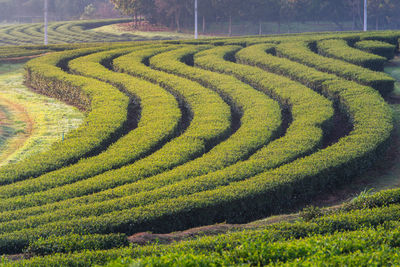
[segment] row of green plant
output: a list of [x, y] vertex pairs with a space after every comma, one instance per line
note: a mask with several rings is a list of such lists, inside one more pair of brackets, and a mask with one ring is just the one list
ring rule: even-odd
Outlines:
[[[160, 198], [160, 196], [164, 198], [170, 197], [173, 197], [172, 192], [176, 192], [175, 197], [179, 196], [179, 194], [186, 194], [191, 192], [193, 193], [200, 190], [205, 190], [203, 189], [207, 188], [211, 189], [218, 185], [218, 184], [214, 185], [210, 182], [210, 178], [206, 179], [202, 178], [204, 179], [196, 179], [194, 184], [188, 184], [186, 185], [183, 183], [178, 184], [170, 188], [176, 188], [172, 190], [170, 189], [158, 190], [162, 192], [158, 192]], [[280, 86], [284, 85], [284, 81], [279, 83], [275, 81], [276, 85], [276, 90], [282, 94], [288, 96], [292, 94], [295, 94], [296, 89], [297, 89], [302, 86], [294, 84], [291, 86], [293, 87], [292, 91], [288, 92]], [[307, 96], [306, 91], [312, 92], [307, 89], [296, 93], [298, 96], [298, 102], [307, 98], [310, 98], [312, 94]], [[52, 213], [52, 219], [48, 216], [41, 216], [41, 220], [40, 218], [41, 223], [44, 223], [47, 219], [47, 221], [57, 219], [56, 213]], [[30, 220], [30, 224], [33, 228], [35, 224], [40, 223], [38, 219], [39, 219], [40, 215], [36, 218], [31, 218]], [[327, 118], [321, 119], [324, 117], [320, 117], [322, 113], [318, 113], [317, 118], [321, 120], [318, 120], [317, 124], [322, 124], [325, 120], [326, 122]], [[100, 217], [97, 219], [100, 219], [99, 223], [101, 224], [102, 219], [104, 223], [104, 217], [111, 217], [109, 216], [116, 217], [114, 216], [116, 215], [112, 216], [113, 212]], [[75, 209], [76, 211], [68, 214], [82, 215], [83, 210], [79, 211], [79, 209]], [[18, 222], [13, 222], [15, 223], [12, 223], [8, 224], [9, 226], [3, 225], [3, 226], [8, 227], [10, 226], [12, 227], [18, 227]], [[298, 116], [303, 113], [310, 107], [309, 105], [305, 105], [303, 111], [304, 112], [297, 112]], [[106, 206], [103, 205], [102, 208], [98, 208], [97, 210], [107, 210]], [[287, 82], [284, 78], [280, 77], [280, 79], [284, 79], [288, 86], [291, 83], [288, 79]], [[125, 200], [123, 201], [118, 202], [121, 203], [126, 203], [125, 206], [126, 206], [130, 203]], [[115, 210], [115, 205], [112, 205], [107, 208], [113, 210], [113, 207]], [[128, 210], [122, 210], [120, 213], [126, 214]], [[268, 80], [272, 75], [268, 76], [267, 74], [267, 76], [264, 81], [264, 82]], [[147, 197], [148, 198], [141, 198], [145, 201], [149, 199], [150, 199], [151, 202], [151, 198]], [[173, 198], [168, 202], [175, 202]], [[332, 110], [330, 110], [331, 111], [326, 114], [332, 114]], [[91, 221], [97, 220], [92, 217]], [[219, 185], [225, 184], [223, 180], [218, 182], [222, 182], [224, 183]], [[142, 207], [139, 207], [135, 209], [142, 209]], [[84, 209], [89, 212], [90, 208], [88, 209]], [[274, 82], [270, 82], [271, 86]], [[327, 106], [329, 111], [329, 103]], [[142, 214], [142, 212], [138, 212], [138, 214]], [[261, 71], [259, 71], [259, 73], [264, 73]], [[297, 99], [296, 98], [292, 96], [293, 99]], [[153, 204], [154, 205], [149, 205], [150, 207], [155, 205]], [[279, 77], [276, 77], [277, 81]], [[83, 223], [79, 223], [80, 226]], [[3, 228], [4, 231], [7, 228]], [[319, 136], [322, 137], [321, 133]], [[76, 212], [81, 212], [77, 214]], [[97, 209], [93, 209], [94, 211]], [[7, 229], [11, 230], [11, 228]], [[305, 118], [306, 116], [302, 117]], [[12, 225], [12, 224], [15, 226], [11, 226]], [[42, 228], [45, 227], [44, 225]], [[315, 96], [317, 96], [316, 93]], [[126, 219], [128, 219], [127, 216]], [[40, 225], [39, 228], [41, 228]]]
[[[280, 99], [285, 105], [290, 106], [294, 109], [294, 120], [287, 131], [285, 137], [276, 140], [259, 150], [246, 161], [238, 163], [220, 171], [215, 172], [193, 179], [209, 182], [208, 187], [222, 185], [230, 181], [241, 180], [252, 176], [266, 170], [283, 164], [293, 160], [297, 157], [310, 153], [321, 145], [323, 136], [320, 125], [324, 124], [327, 130], [333, 111], [331, 104], [319, 95], [300, 85], [278, 76], [269, 74], [257, 69], [243, 66], [237, 73], [248, 71], [247, 79], [253, 82], [259, 89]], [[86, 215], [95, 210], [111, 211], [113, 206], [116, 210], [121, 202], [123, 207], [145, 201], [154, 201], [157, 193], [158, 199], [169, 190], [181, 194], [187, 190], [200, 190], [194, 185], [185, 185], [185, 179], [195, 174], [199, 175], [214, 169], [223, 167], [225, 163], [219, 159], [220, 163], [210, 166], [217, 161], [215, 155], [223, 154], [220, 148], [230, 144], [232, 137], [222, 146], [218, 146], [202, 157], [190, 163], [178, 167], [170, 171], [148, 179], [97, 193], [97, 194], [43, 206], [1, 213], [0, 217], [2, 221], [22, 219], [30, 215], [36, 215], [44, 211], [49, 212], [68, 206], [79, 206], [74, 210], [67, 211], [70, 215], [78, 213], [85, 202]], [[227, 91], [231, 88], [250, 88], [236, 80], [225, 76], [192, 68], [179, 62], [177, 58], [183, 58], [187, 52], [195, 53], [196, 48], [186, 48], [180, 51], [172, 52], [168, 59], [163, 59], [166, 55], [161, 55], [162, 59], [153, 58], [152, 62], [171, 62], [176, 69], [180, 69], [193, 79], [206, 83], [213, 87], [221, 88]], [[222, 59], [225, 54], [237, 51], [239, 47], [222, 47], [200, 53], [195, 59], [195, 63], [210, 69], [218, 67], [222, 69], [231, 70], [241, 66]], [[136, 70], [137, 65], [131, 64], [136, 60], [128, 57], [122, 61], [118, 59], [116, 63], [120, 61]], [[262, 112], [258, 116], [270, 113], [269, 117], [277, 116], [278, 112], [275, 107], [275, 112]], [[149, 193], [144, 192], [175, 183], [175, 185]], [[224, 160], [235, 160], [237, 152]], [[93, 202], [110, 200], [110, 198], [114, 200], [94, 205]], [[310, 99], [307, 103], [301, 103], [305, 98]], [[144, 193], [134, 197], [130, 196], [140, 192]], [[235, 135], [241, 132], [246, 122]], [[117, 68], [122, 64], [115, 64]], [[58, 214], [65, 214], [64, 210]], [[263, 79], [253, 78], [258, 76]], [[292, 88], [290, 92], [286, 88]], [[227, 175], [230, 179], [226, 180]]]
[[[21, 211], [22, 218], [2, 223], [1, 248], [8, 252], [19, 252], [35, 238], [66, 234], [70, 232], [80, 234], [106, 234], [112, 232], [132, 233], [150, 229], [168, 231], [225, 220], [244, 221], [262, 214], [273, 212], [313, 195], [321, 188], [343, 181], [367, 168], [382, 154], [390, 137], [392, 123], [390, 110], [378, 94], [370, 88], [266, 53], [274, 53], [287, 44], [265, 45], [250, 47], [239, 52], [236, 57], [240, 65], [221, 59], [233, 60], [238, 47], [219, 48], [202, 52], [192, 58], [198, 48], [186, 48], [154, 56], [165, 49], [152, 49], [135, 52], [114, 61], [114, 68], [152, 82], [175, 94], [193, 115], [191, 123], [184, 133], [132, 168], [129, 166], [73, 184], [1, 201], [2, 210], [26, 207], [33, 207]], [[234, 81], [226, 76], [208, 73], [184, 64], [185, 63], [232, 75], [279, 100], [283, 105], [290, 106], [293, 118], [286, 135], [259, 150], [247, 161], [240, 162], [222, 170], [196, 177], [213, 170], [211, 159], [216, 160], [211, 155], [233, 140], [248, 124], [243, 123], [247, 113], [237, 104], [244, 99], [235, 99], [221, 81]], [[112, 73], [99, 64], [109, 65], [114, 57], [124, 54], [129, 49], [79, 58], [67, 65], [70, 60], [81, 55], [65, 58], [54, 65], [106, 81], [124, 89], [118, 82], [121, 76], [104, 79]], [[322, 128], [329, 130], [330, 119], [333, 113], [331, 103], [300, 84], [267, 72], [262, 69], [288, 76], [323, 94], [337, 104], [341, 112], [346, 113], [353, 128], [349, 135], [338, 140], [332, 145], [302, 158], [297, 157], [311, 153], [322, 144], [323, 136]], [[276, 144], [283, 141], [290, 142], [290, 129], [300, 129], [293, 136], [300, 136], [297, 140], [304, 140], [307, 145], [287, 152], [281, 147], [280, 161], [265, 163], [278, 168], [271, 170], [259, 166], [261, 161], [251, 161], [260, 151], [278, 152]], [[231, 136], [229, 106], [223, 103], [219, 96], [189, 79], [196, 81], [219, 92], [231, 106], [234, 112], [242, 112], [242, 126]], [[222, 168], [249, 156], [263, 145], [257, 142], [252, 149], [247, 148], [231, 158], [221, 159], [214, 169]], [[182, 161], [180, 147], [176, 150], [177, 140], [182, 140], [184, 146], [197, 142], [196, 148], [187, 150], [189, 157]], [[203, 154], [205, 155], [176, 169], [186, 171], [181, 174], [176, 171], [161, 173], [195, 158]], [[317, 61], [322, 57], [307, 49], [309, 61]], [[194, 112], [193, 105], [188, 104], [191, 96], [195, 105], [203, 114]], [[151, 170], [147, 174], [135, 172], [152, 168], [159, 168], [154, 174]], [[215, 116], [216, 126], [211, 131], [209, 118]], [[196, 101], [193, 93], [206, 92]], [[210, 94], [214, 97], [212, 103], [217, 109], [213, 110], [207, 100], [212, 98]], [[93, 69], [87, 68], [85, 60], [91, 61]], [[296, 96], [299, 105], [307, 108], [296, 110]], [[261, 67], [257, 68], [241, 65], [243, 63]], [[210, 169], [202, 170], [203, 161]], [[195, 123], [204, 113], [204, 120]], [[72, 204], [67, 210], [61, 205]], [[306, 132], [307, 126], [316, 131]], [[163, 71], [150, 69], [146, 64]], [[157, 173], [162, 174], [149, 178], [145, 178]], [[216, 145], [229, 136], [226, 142]], [[78, 206], [86, 201], [91, 204]], [[201, 108], [205, 100], [207, 107]], [[245, 144], [251, 140], [240, 140]], [[60, 200], [67, 200], [59, 203], [52, 203]], [[98, 191], [108, 189], [103, 194]], [[179, 76], [164, 73], [171, 72]], [[214, 111], [219, 115], [210, 115]], [[56, 212], [49, 212], [62, 208]]]
[[26, 66], [27, 76], [26, 75], [27, 83], [38, 91], [49, 96], [54, 97], [81, 108], [88, 110], [87, 116], [83, 125], [69, 134], [64, 142], [60, 142], [56, 143], [47, 151], [15, 164], [10, 164], [0, 169], [0, 183], [4, 185], [26, 179], [34, 176], [38, 176], [46, 172], [74, 163], [82, 157], [102, 148], [119, 135], [123, 127], [127, 117], [128, 98], [111, 86], [92, 79], [86, 79], [81, 77], [68, 74], [60, 69], [57, 65], [66, 58], [77, 57], [97, 50], [89, 49], [87, 50], [81, 50], [57, 53], [30, 61]]
[[[103, 44], [95, 43], [79, 43], [77, 44], [70, 44], [44, 45], [37, 45], [15, 46], [0, 46], [0, 62], [4, 63], [9, 61], [14, 63], [16, 58], [21, 59], [21, 61], [26, 61], [28, 56], [37, 56], [52, 52], [79, 49], [94, 47], [99, 47]], [[120, 45], [122, 46], [126, 44], [120, 43], [116, 43], [113, 45]], [[134, 44], [136, 45], [140, 45], [141, 41]]]
[[[234, 165], [230, 168], [205, 176], [183, 181], [191, 176], [203, 174], [210, 170], [215, 170], [237, 160], [245, 156], [267, 141], [256, 141], [250, 139], [250, 148], [246, 149], [243, 130], [245, 135], [255, 137], [258, 131], [269, 132], [260, 119], [254, 120], [255, 116], [272, 114], [266, 117], [268, 122], [280, 110], [270, 101], [262, 104], [264, 111], [254, 108], [254, 101], [265, 101], [260, 93], [256, 94], [257, 98], [252, 98], [251, 94], [257, 93], [250, 87], [245, 85], [231, 77], [193, 68], [178, 61], [195, 52], [200, 48], [190, 47], [174, 51], [152, 58], [150, 62], [157, 62], [157, 68], [180, 74], [205, 83], [224, 92], [228, 96], [235, 97], [233, 103], [248, 103], [248, 109], [243, 108], [242, 125], [237, 132], [226, 141], [217, 146], [202, 157], [168, 172], [135, 185], [138, 193], [134, 196], [129, 196], [132, 192], [132, 186], [124, 186], [122, 191], [126, 197], [102, 202], [97, 204], [81, 205], [67, 210], [55, 211], [56, 205], [46, 206], [41, 209], [47, 212], [32, 219], [43, 223], [50, 220], [65, 219], [65, 216], [73, 216], [82, 215], [83, 209], [85, 216], [124, 209], [135, 206], [148, 204], [164, 198], [202, 190], [196, 183], [208, 183], [207, 188], [216, 187], [227, 183], [226, 179], [222, 178], [229, 174], [231, 181], [243, 179], [294, 158], [314, 150], [321, 142], [323, 135], [318, 125], [326, 124], [332, 116], [333, 110], [329, 102], [306, 88], [277, 76], [265, 74], [259, 69], [254, 72], [265, 76], [263, 81], [276, 79], [268, 86], [264, 85], [263, 91], [267, 92], [267, 87], [276, 88], [272, 95], [283, 100], [292, 107], [295, 113], [294, 120], [289, 129], [292, 135], [265, 147], [253, 155], [248, 161]], [[20, 220], [27, 215], [26, 211], [14, 211], [2, 215], [2, 220], [14, 218]], [[236, 64], [223, 61], [222, 51], [219, 47], [216, 51], [220, 56], [211, 59], [219, 66]], [[251, 106], [257, 112], [250, 117], [260, 126], [249, 124], [247, 117]], [[161, 185], [174, 184], [158, 190], [154, 187], [157, 180]], [[293, 90], [285, 93], [281, 88], [287, 88], [291, 86]], [[28, 211], [37, 214], [39, 209], [33, 208]], [[303, 140], [308, 140], [301, 146], [295, 146]], [[113, 190], [113, 196], [119, 195], [118, 190]], [[242, 139], [242, 144], [238, 145], [236, 138]], [[305, 132], [294, 136], [296, 130]], [[58, 208], [66, 205], [62, 203], [57, 203]], [[311, 101], [303, 103], [305, 97]], [[239, 147], [243, 152], [233, 150]], [[255, 143], [256, 147], [251, 148], [251, 143]], [[6, 231], [6, 224], [4, 224], [2, 230]], [[144, 193], [150, 188], [152, 192]], [[316, 102], [311, 106], [309, 102]], [[302, 136], [296, 140], [295, 136]], [[277, 158], [270, 158], [275, 154]], [[14, 226], [18, 222], [11, 222]], [[88, 197], [84, 201], [88, 203]], [[234, 51], [239, 48], [233, 47]], [[243, 169], [247, 170], [244, 175]], [[70, 201], [67, 206], [71, 207]], [[242, 96], [247, 93], [247, 97]], [[229, 152], [227, 156], [225, 151]]]
[[[245, 266], [264, 265], [283, 265], [318, 266], [326, 264], [330, 266], [341, 266], [345, 264], [353, 266], [369, 266], [375, 263], [379, 265], [395, 264], [399, 250], [399, 225], [400, 211], [398, 202], [387, 207], [376, 203], [377, 207], [372, 209], [363, 207], [358, 207], [350, 210], [342, 209], [329, 211], [309, 220], [300, 219], [294, 222], [283, 222], [264, 226], [260, 229], [239, 231], [232, 232], [215, 236], [207, 236], [168, 245], [153, 245], [130, 247], [99, 251], [94, 250], [67, 254], [58, 254], [42, 257], [38, 257], [14, 263], [18, 266], [88, 266], [94, 264], [105, 264], [109, 261], [109, 266], [130, 266], [134, 264], [141, 266], [163, 266], [212, 265], [223, 266], [241, 265]], [[53, 252], [60, 252], [67, 248], [71, 248], [74, 242], [54, 242], [54, 236], [43, 242], [45, 247], [54, 247]], [[363, 197], [362, 199], [372, 203], [375, 195]], [[55, 249], [54, 243], [58, 244], [61, 249]]]
[[[341, 138], [338, 142], [324, 150], [314, 154], [310, 157], [316, 156], [322, 152], [321, 156], [327, 152], [332, 153], [330, 157], [330, 163], [334, 166], [341, 165], [345, 157], [347, 159], [346, 168], [346, 173], [339, 171], [336, 175], [348, 177], [351, 170], [357, 173], [367, 168], [375, 159], [379, 158], [382, 149], [386, 144], [390, 137], [392, 129], [392, 114], [390, 108], [378, 94], [370, 88], [353, 82], [342, 79], [334, 75], [321, 72], [306, 66], [289, 60], [285, 58], [279, 58], [268, 53], [274, 53], [275, 50], [274, 45], [257, 45], [244, 49], [237, 54], [237, 60], [242, 63], [254, 65], [273, 72], [280, 73], [309, 86], [314, 89], [320, 92], [337, 103], [340, 110], [348, 115], [349, 119], [353, 126], [352, 130], [347, 137]], [[318, 59], [319, 55], [313, 54], [309, 54], [310, 57], [313, 55]], [[282, 45], [277, 45], [277, 50]], [[314, 59], [309, 57], [310, 61]]]
[[384, 95], [390, 93], [394, 87], [394, 79], [384, 73], [372, 71], [356, 65], [344, 62], [340, 60], [321, 56], [316, 54], [310, 50], [308, 42], [288, 42], [280, 44], [276, 48], [277, 55], [289, 58], [291, 60], [298, 62], [327, 73], [331, 73], [347, 79], [355, 81], [364, 85], [370, 86]]
[[[189, 126], [182, 135], [168, 143], [151, 155], [128, 166], [72, 184], [20, 197], [5, 199], [2, 201], [2, 209], [14, 209], [20, 207], [37, 205], [84, 195], [115, 187], [129, 182], [133, 182], [143, 178], [162, 172], [200, 156], [204, 152], [230, 135], [231, 130], [230, 113], [230, 109], [217, 94], [193, 82], [157, 71], [152, 70], [138, 61], [136, 66], [133, 62], [136, 62], [128, 58], [129, 62], [128, 66], [135, 66], [135, 71], [141, 71], [147, 75], [154, 75], [164, 87], [167, 87], [188, 105], [193, 117]], [[156, 53], [156, 49], [152, 49], [148, 51], [140, 52], [140, 56], [146, 53]], [[10, 204], [15, 202], [16, 206], [10, 206]], [[192, 92], [193, 87], [198, 89]]]
[[[139, 124], [137, 128], [119, 139], [104, 151], [96, 156], [82, 159], [75, 164], [52, 172], [47, 173], [37, 178], [4, 186], [2, 188], [1, 198], [7, 198], [18, 195], [23, 195], [44, 190], [85, 179], [99, 174], [112, 169], [118, 168], [131, 163], [149, 154], [171, 137], [179, 130], [178, 125], [181, 115], [177, 101], [169, 94], [162, 89], [149, 83], [124, 75], [117, 75], [99, 64], [99, 61], [115, 55], [132, 52], [139, 49], [144, 49], [139, 46], [131, 48], [108, 52], [108, 51], [93, 56], [79, 57], [71, 67], [73, 70], [81, 68], [81, 72], [90, 72], [101, 75], [103, 81], [108, 82], [112, 81], [118, 87], [123, 87], [124, 91], [136, 99], [137, 104], [141, 107]], [[113, 77], [113, 80], [104, 80], [109, 76]], [[148, 91], [142, 91], [146, 87]]]
[[[332, 253], [325, 253], [329, 250], [338, 256], [343, 253], [347, 254], [351, 252], [353, 248], [363, 250], [368, 248], [369, 244], [385, 244], [382, 239], [390, 238], [398, 236], [397, 232], [398, 226], [398, 214], [386, 216], [385, 211], [399, 210], [397, 206], [392, 206], [399, 203], [399, 189], [380, 191], [372, 195], [362, 194], [351, 201], [347, 202], [338, 210], [323, 210], [316, 208], [307, 208], [300, 215], [305, 220], [292, 223], [283, 223], [266, 226], [265, 230], [247, 231], [227, 234], [216, 237], [203, 237], [198, 240], [170, 245], [162, 245], [132, 248], [95, 252], [79, 253], [72, 255], [59, 255], [36, 259], [26, 262], [36, 263], [48, 261], [52, 263], [63, 263], [70, 256], [73, 261], [72, 265], [86, 262], [96, 254], [98, 264], [113, 258], [124, 256], [129, 256], [139, 259], [143, 257], [158, 257], [163, 256], [163, 262], [172, 256], [172, 253], [181, 252], [197, 254], [211, 254], [215, 256], [219, 254], [240, 248], [247, 260], [250, 252], [253, 253], [262, 251], [256, 242], [260, 241], [264, 242], [263, 252], [279, 247], [283, 244], [289, 249], [273, 253], [281, 262], [296, 258], [309, 261], [310, 256], [313, 261], [324, 255], [323, 261], [331, 260]], [[80, 238], [76, 235], [68, 235], [64, 237], [52, 237], [35, 241], [31, 245], [35, 250], [29, 249], [30, 252], [41, 255], [61, 252], [72, 252], [86, 249], [79, 245], [88, 240], [92, 243], [87, 248], [106, 246], [103, 241], [109, 239], [99, 235], [84, 236]], [[347, 249], [342, 249], [341, 245], [351, 245]], [[116, 235], [116, 240], [123, 240], [122, 236]], [[248, 246], [248, 242], [252, 242], [255, 246]], [[369, 239], [370, 234], [373, 234], [374, 239]], [[242, 260], [236, 257], [230, 260]], [[246, 250], [241, 246], [246, 243]], [[262, 258], [271, 260], [270, 256]], [[388, 242], [388, 245], [398, 243]], [[304, 247], [307, 243], [312, 246]], [[364, 213], [368, 216], [359, 216]], [[121, 259], [115, 262], [122, 263]], [[77, 260], [79, 254], [81, 261]], [[179, 260], [184, 260], [180, 255]], [[345, 232], [349, 230], [357, 232]], [[370, 242], [376, 239], [376, 243]], [[301, 246], [302, 250], [296, 250]], [[307, 253], [301, 255], [297, 253]], [[132, 259], [127, 262], [131, 263]], [[374, 251], [378, 248], [374, 247]]]
[[361, 41], [357, 42], [354, 46], [358, 49], [366, 52], [378, 55], [384, 57], [388, 60], [390, 60], [394, 58], [396, 51], [396, 46], [392, 44], [380, 41], [366, 40], [365, 41]]
[[[49, 43], [53, 44], [62, 43], [89, 42], [101, 42], [130, 41], [138, 39], [133, 35], [126, 35], [122, 36], [92, 31], [90, 29], [107, 25], [126, 22], [130, 21], [127, 19], [115, 19], [111, 20], [100, 20], [78, 21], [55, 22], [49, 24], [48, 32]], [[0, 33], [1, 39], [0, 46], [11, 45], [41, 44], [44, 40], [44, 29], [43, 24], [36, 23], [32, 24], [26, 24], [12, 25], [0, 28]]]
[[100, 250], [111, 249], [121, 247], [125, 247], [129, 245], [129, 243], [126, 235], [122, 234], [92, 235], [84, 235], [71, 234], [63, 236], [52, 236], [46, 239], [40, 238], [30, 243], [28, 248], [26, 249], [25, 253], [32, 255], [45, 255], [57, 253], [68, 253], [77, 251], [88, 250]]
[[365, 52], [355, 48], [349, 46], [345, 40], [339, 39], [330, 39], [328, 40], [323, 40], [318, 42], [317, 45], [318, 53], [325, 56], [334, 58], [360, 66], [366, 68], [376, 71], [383, 71], [383, 67], [388, 58]]

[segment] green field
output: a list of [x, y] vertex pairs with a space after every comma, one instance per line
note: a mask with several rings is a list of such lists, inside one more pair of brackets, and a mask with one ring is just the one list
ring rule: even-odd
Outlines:
[[[43, 151], [0, 167], [0, 252], [5, 255], [3, 265], [38, 266], [89, 266], [97, 264], [115, 266], [244, 266], [279, 265], [296, 266], [341, 265], [358, 266], [398, 264], [398, 227], [400, 198], [397, 168], [384, 167], [388, 157], [397, 155], [398, 127], [398, 58], [393, 59], [398, 49], [400, 32], [387, 32], [303, 34], [192, 40], [125, 42], [118, 38], [103, 39], [114, 43], [61, 44], [46, 46], [5, 46], [0, 48], [0, 58], [4, 61], [25, 60], [27, 56], [39, 56], [24, 64], [25, 84], [37, 92], [79, 108], [85, 115], [82, 123], [66, 135], [64, 140], [56, 142]], [[167, 233], [218, 223], [242, 224], [288, 212], [297, 212], [304, 206], [317, 203], [323, 195], [354, 186], [356, 192], [362, 191], [359, 179], [367, 176], [368, 186], [358, 197], [335, 208], [323, 209], [310, 207], [288, 221], [274, 223], [269, 219], [248, 225], [240, 225], [225, 234], [200, 237], [177, 243], [140, 246], [130, 244], [128, 237], [141, 232]], [[53, 116], [44, 129], [63, 128], [66, 124], [59, 119], [62, 111], [41, 109], [38, 103], [38, 111]], [[26, 29], [15, 28], [7, 33], [17, 40]], [[73, 35], [65, 34], [61, 41], [79, 42]], [[22, 77], [12, 73], [6, 73], [9, 83]], [[97, 41], [88, 35], [82, 42]], [[371, 186], [378, 192], [370, 195]]]
[[66, 135], [72, 130], [78, 127], [84, 117], [76, 108], [71, 107], [55, 99], [49, 98], [33, 93], [23, 85], [23, 64], [0, 64], [0, 87], [2, 106], [9, 117], [7, 125], [8, 135], [0, 150], [0, 164], [3, 165], [12, 162], [16, 162], [40, 152], [48, 149], [53, 143], [62, 139], [63, 134]]

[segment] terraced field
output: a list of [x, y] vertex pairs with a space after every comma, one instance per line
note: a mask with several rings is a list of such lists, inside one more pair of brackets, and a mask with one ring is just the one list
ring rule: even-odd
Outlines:
[[[24, 160], [0, 168], [0, 251], [5, 254], [17, 254], [27, 251], [35, 255], [63, 253], [10, 263], [50, 266], [102, 264], [120, 257], [132, 257], [126, 263], [181, 266], [197, 263], [220, 265], [286, 263], [290, 265], [309, 248], [311, 260], [323, 262], [324, 258], [318, 252], [318, 237], [334, 247], [338, 240], [366, 234], [365, 246], [375, 251], [379, 235], [382, 244], [393, 239], [382, 229], [396, 230], [398, 223], [380, 224], [398, 219], [398, 191], [384, 192], [365, 201], [355, 201], [330, 215], [319, 211], [306, 221], [273, 225], [264, 230], [255, 230], [168, 246], [129, 248], [126, 236], [145, 231], [164, 233], [221, 222], [244, 223], [293, 209], [332, 188], [348, 183], [353, 177], [366, 171], [385, 153], [390, 144], [394, 126], [392, 110], [383, 98], [393, 92], [395, 79], [380, 71], [398, 49], [399, 31], [370, 33], [319, 34], [193, 41], [177, 41], [51, 46], [44, 48], [25, 47], [21, 49], [36, 51], [33, 55], [51, 52], [26, 63], [26, 84], [38, 92], [76, 106], [85, 112], [86, 117], [82, 125], [46, 151]], [[286, 240], [304, 237], [312, 234], [328, 235], [299, 240]], [[293, 247], [293, 252], [277, 253], [284, 247]], [[15, 48], [3, 47], [4, 55]], [[4, 59], [16, 56], [10, 52]], [[334, 233], [347, 230], [356, 232]]]
[[[54, 44], [77, 43], [96, 43], [132, 41], [157, 40], [168, 40], [177, 38], [183, 38], [187, 39], [188, 35], [182, 35], [169, 33], [159, 34], [131, 33], [129, 32], [120, 34], [107, 31], [101, 30], [102, 27], [116, 25], [116, 24], [130, 22], [130, 19], [112, 19], [108, 20], [94, 20], [72, 21], [53, 22], [49, 23], [48, 32], [48, 44]], [[42, 45], [44, 41], [44, 27], [43, 23], [32, 23], [30, 24], [0, 25], [0, 46]], [[13, 52], [19, 52], [19, 56], [29, 56], [36, 52], [29, 51], [17, 46]], [[0, 58], [6, 56], [3, 51]], [[40, 49], [46, 50], [44, 47]]]

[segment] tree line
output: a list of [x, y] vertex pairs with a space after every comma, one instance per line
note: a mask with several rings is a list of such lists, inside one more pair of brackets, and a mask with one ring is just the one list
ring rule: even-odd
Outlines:
[[[232, 35], [232, 23], [249, 22], [259, 26], [258, 32], [262, 34], [265, 23], [276, 23], [278, 33], [281, 25], [296, 22], [333, 22], [340, 31], [346, 23], [346, 29], [360, 30], [363, 26], [363, 0], [237, 0], [198, 0], [200, 31], [206, 32], [208, 26], [216, 23], [227, 25], [227, 33]], [[58, 20], [65, 20], [78, 19], [94, 5], [103, 4], [109, 4], [119, 10], [122, 14], [130, 16], [138, 23], [144, 18], [151, 23], [166, 26], [179, 31], [193, 28], [194, 0], [49, 0], [49, 6], [51, 19]], [[375, 29], [400, 28], [400, 0], [368, 0], [369, 29]], [[39, 20], [43, 15], [43, 0], [0, 0], [0, 21], [15, 21], [25, 17], [35, 17]]]
[[[22, 22], [30, 22], [34, 17], [39, 19], [43, 17], [43, 6], [44, 0], [0, 0], [0, 22], [4, 21], [9, 22], [19, 21]], [[79, 19], [85, 12], [85, 8], [87, 9], [91, 6], [96, 6], [109, 5], [111, 10], [113, 6], [110, 4], [109, 0], [49, 0], [49, 10], [52, 20], [66, 20]]]
[[[279, 28], [282, 23], [314, 21], [316, 22], [325, 21], [330, 21], [337, 25], [338, 29], [343, 29], [342, 22], [351, 22], [352, 29], [356, 30], [362, 28], [363, 22], [363, 0], [245, 0], [198, 0], [199, 7], [200, 25], [203, 25], [203, 31], [209, 22], [218, 22], [225, 21], [229, 26], [228, 32], [232, 35], [232, 21], [249, 21], [260, 24], [260, 33], [262, 33], [262, 22], [276, 22]], [[183, 28], [193, 26], [194, 0], [109, 0], [124, 14], [134, 17], [135, 19], [144, 17], [151, 22], [168, 26], [174, 28], [179, 31]], [[400, 12], [400, 0], [368, 0], [368, 4], [369, 24], [376, 29], [389, 28], [387, 27], [398, 28], [400, 25], [400, 21], [397, 16]]]

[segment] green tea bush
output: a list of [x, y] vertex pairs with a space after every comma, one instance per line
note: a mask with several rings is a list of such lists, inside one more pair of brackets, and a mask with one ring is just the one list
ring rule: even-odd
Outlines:
[[362, 50], [366, 52], [378, 55], [384, 57], [389, 60], [394, 58], [396, 50], [396, 46], [391, 44], [379, 41], [373, 41], [365, 40], [367, 41], [362, 41], [358, 42], [355, 44], [355, 48]]

